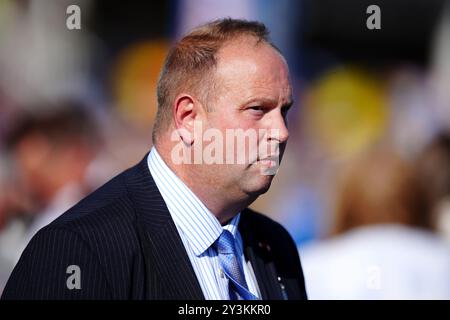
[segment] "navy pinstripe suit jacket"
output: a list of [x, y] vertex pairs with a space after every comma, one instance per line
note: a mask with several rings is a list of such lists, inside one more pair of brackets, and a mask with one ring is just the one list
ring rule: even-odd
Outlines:
[[[120, 174], [78, 203], [49, 225], [38, 232], [28, 245], [10, 277], [2, 295], [2, 299], [139, 299], [202, 300], [204, 296], [174, 223], [149, 171], [145, 157], [140, 163]], [[245, 255], [251, 262], [263, 299], [306, 299], [303, 275], [296, 247], [290, 236], [282, 226], [268, 218], [251, 210], [247, 209], [242, 212], [239, 229], [243, 239]], [[80, 288], [69, 289], [66, 282], [71, 275], [66, 269], [72, 265], [80, 266]]]

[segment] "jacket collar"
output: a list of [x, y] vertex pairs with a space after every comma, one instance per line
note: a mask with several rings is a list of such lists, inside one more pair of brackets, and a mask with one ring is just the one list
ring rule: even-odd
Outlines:
[[265, 239], [264, 235], [260, 235], [256, 226], [252, 224], [252, 215], [256, 214], [248, 209], [242, 211], [239, 227], [240, 233], [243, 239], [245, 256], [251, 263], [261, 294], [263, 300], [282, 300], [283, 298], [278, 280], [278, 276], [275, 267], [273, 256], [270, 247]]
[[[146, 268], [147, 294], [147, 299], [188, 300], [203, 300], [204, 296], [175, 225], [164, 201], [148, 169], [146, 157], [138, 165], [131, 169], [132, 173], [126, 183], [130, 198], [132, 199], [135, 207], [138, 233], [141, 241]], [[159, 284], [159, 288], [155, 288], [154, 281]]]
[[186, 237], [195, 255], [200, 256], [208, 250], [220, 236], [224, 228], [231, 232], [235, 237], [238, 229], [239, 219], [240, 213], [233, 218], [228, 225], [222, 226], [219, 221], [213, 214], [193, 192], [188, 187], [167, 165], [157, 151], [156, 147], [152, 147], [147, 161], [151, 176], [164, 200], [174, 222], [177, 227]]
[[[125, 182], [130, 197], [133, 201], [136, 213], [136, 226], [141, 242], [146, 267], [147, 294], [146, 298], [151, 299], [186, 300], [204, 300], [204, 296], [179, 234], [162, 197], [148, 168], [147, 161], [148, 153], [142, 161], [130, 170]], [[243, 240], [245, 256], [251, 262], [263, 300], [272, 299], [282, 299], [273, 260], [271, 254], [264, 245], [251, 222], [251, 217], [254, 213], [245, 208], [240, 215], [239, 230]], [[159, 288], [155, 289], [154, 283], [151, 286], [151, 281], [159, 283]]]

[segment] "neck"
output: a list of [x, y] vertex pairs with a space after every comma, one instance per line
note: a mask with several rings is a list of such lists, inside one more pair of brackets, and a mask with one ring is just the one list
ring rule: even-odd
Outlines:
[[218, 182], [213, 178], [208, 177], [207, 174], [202, 174], [202, 164], [174, 164], [171, 159], [171, 151], [173, 146], [157, 143], [155, 146], [159, 154], [165, 163], [202, 202], [214, 215], [223, 226], [236, 215], [251, 204], [258, 197], [246, 195], [236, 196], [231, 192], [227, 192], [218, 186]]

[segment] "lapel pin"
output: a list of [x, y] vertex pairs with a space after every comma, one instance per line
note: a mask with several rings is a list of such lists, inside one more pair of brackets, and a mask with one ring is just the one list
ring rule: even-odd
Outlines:
[[281, 295], [282, 293], [283, 300], [288, 300], [288, 298], [285, 285], [283, 283], [281, 277], [278, 276], [277, 279], [278, 282], [281, 290]]
[[265, 250], [269, 252], [271, 251], [271, 249], [270, 245], [267, 244], [262, 242], [259, 242], [258, 244], [260, 248]]

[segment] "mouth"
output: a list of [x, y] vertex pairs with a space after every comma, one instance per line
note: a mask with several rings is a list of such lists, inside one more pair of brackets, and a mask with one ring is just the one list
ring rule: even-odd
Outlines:
[[255, 162], [255, 164], [260, 164], [266, 167], [270, 168], [275, 167], [279, 165], [279, 157], [277, 156], [268, 156], [270, 157], [259, 158], [259, 156]]

